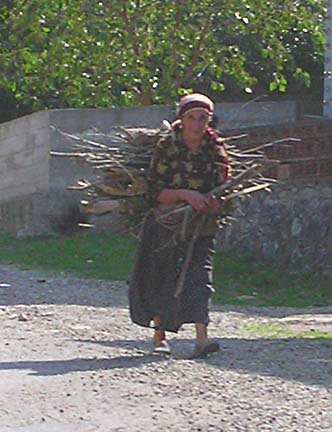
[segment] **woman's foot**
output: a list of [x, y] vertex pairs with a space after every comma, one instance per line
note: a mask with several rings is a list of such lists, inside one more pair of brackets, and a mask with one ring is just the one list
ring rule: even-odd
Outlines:
[[220, 345], [216, 342], [212, 342], [207, 340], [203, 343], [196, 343], [196, 345], [193, 353], [190, 359], [205, 358], [210, 354], [217, 352], [220, 350]]
[[166, 340], [163, 340], [153, 344], [154, 346], [153, 351], [154, 353], [167, 354], [167, 355], [171, 354], [170, 346]]
[[166, 339], [166, 335], [164, 331], [160, 330], [156, 330], [153, 339], [153, 344], [154, 348], [153, 351], [157, 353], [170, 354], [170, 348], [168, 343]]
[[193, 353], [191, 358], [206, 358], [209, 354], [220, 351], [220, 345], [216, 342], [209, 342], [208, 336], [207, 325], [202, 323], [195, 323], [196, 333], [196, 345]]

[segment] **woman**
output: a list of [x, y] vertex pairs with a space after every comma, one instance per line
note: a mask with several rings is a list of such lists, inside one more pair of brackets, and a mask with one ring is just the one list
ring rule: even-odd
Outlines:
[[[222, 210], [223, 202], [209, 193], [212, 189], [226, 180], [229, 166], [226, 153], [219, 136], [209, 125], [213, 114], [213, 102], [205, 95], [197, 93], [185, 96], [180, 100], [177, 119], [172, 126], [172, 132], [158, 143], [151, 162], [148, 186], [148, 195], [152, 204], [152, 209], [146, 217], [138, 250], [137, 257], [130, 281], [129, 292], [130, 313], [133, 321], [141, 326], [154, 327], [153, 343], [156, 350], [170, 351], [166, 336], [166, 331], [177, 332], [184, 323], [194, 323], [196, 331], [196, 344], [193, 357], [204, 357], [208, 354], [219, 350], [219, 345], [209, 341], [207, 329], [209, 321], [209, 301], [212, 291], [212, 265], [215, 242], [215, 235], [218, 227], [217, 220]], [[184, 203], [191, 206], [194, 216], [185, 235], [175, 237], [173, 229], [161, 222], [160, 215], [166, 211], [171, 214], [174, 207]], [[194, 244], [189, 266], [185, 271], [184, 284], [177, 296], [176, 291], [181, 272], [188, 253], [188, 247], [197, 223], [200, 223], [199, 235]]]

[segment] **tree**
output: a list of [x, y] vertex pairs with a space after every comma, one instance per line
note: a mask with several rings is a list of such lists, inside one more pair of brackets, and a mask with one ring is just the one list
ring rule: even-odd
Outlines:
[[14, 95], [20, 106], [26, 106], [28, 110], [59, 107], [103, 107], [117, 105], [168, 103], [174, 100], [179, 93], [193, 89], [206, 91], [217, 101], [223, 91], [230, 89], [240, 97], [270, 91], [285, 92], [290, 83], [310, 86], [310, 71], [323, 64], [323, 5], [321, 1], [307, 0], [246, 0], [199, 0], [101, 0], [97, 3], [87, 0], [13, 0], [6, 9], [6, 21], [1, 23], [3, 38], [0, 47], [0, 86]]

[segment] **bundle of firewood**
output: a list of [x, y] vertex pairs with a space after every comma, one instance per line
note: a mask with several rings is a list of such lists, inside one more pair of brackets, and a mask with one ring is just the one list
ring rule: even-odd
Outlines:
[[[52, 152], [54, 156], [74, 158], [93, 168], [97, 174], [94, 180], [80, 179], [75, 186], [69, 186], [70, 189], [84, 191], [86, 199], [81, 202], [87, 212], [100, 213], [104, 209], [120, 211], [130, 224], [138, 222], [148, 210], [144, 197], [146, 193], [150, 162], [155, 146], [162, 136], [171, 133], [166, 122], [160, 129], [138, 128], [114, 128], [107, 134], [95, 130], [73, 135], [58, 131], [62, 135], [71, 142], [71, 151], [65, 152]], [[276, 181], [265, 177], [264, 172], [278, 161], [269, 160], [265, 155], [264, 149], [269, 146], [280, 144], [285, 140], [266, 143], [258, 147], [241, 150], [238, 144], [245, 135], [226, 137], [224, 144], [230, 160], [231, 170], [231, 175], [227, 182], [210, 192], [228, 202], [248, 196], [260, 190], [270, 190], [270, 185]], [[181, 205], [171, 211], [175, 213], [193, 213], [189, 205]], [[227, 222], [227, 213], [223, 220]], [[108, 206], [104, 205], [107, 200]]]

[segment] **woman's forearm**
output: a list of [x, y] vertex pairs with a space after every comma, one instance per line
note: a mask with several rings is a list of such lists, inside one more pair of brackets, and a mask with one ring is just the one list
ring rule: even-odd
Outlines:
[[209, 204], [209, 199], [206, 195], [194, 190], [186, 189], [165, 189], [158, 195], [158, 200], [161, 204], [170, 205], [176, 204], [182, 202], [190, 204], [194, 209], [198, 211], [203, 212], [207, 211]]
[[162, 190], [158, 197], [158, 201], [162, 204], [170, 205], [175, 204], [181, 202], [188, 202], [188, 195], [189, 191], [185, 189], [166, 189]]

